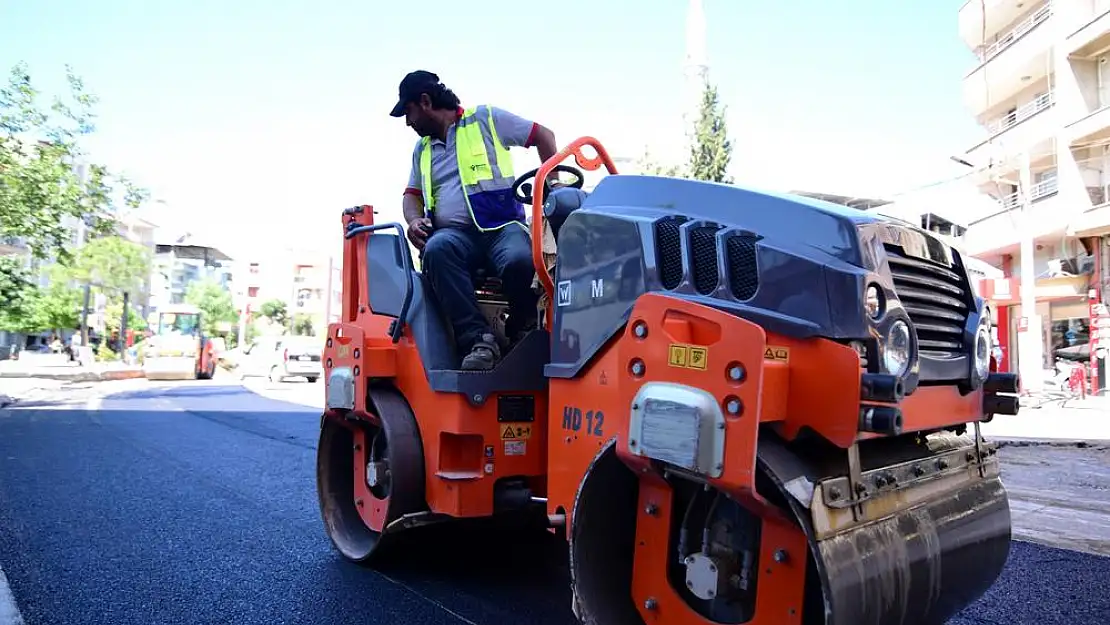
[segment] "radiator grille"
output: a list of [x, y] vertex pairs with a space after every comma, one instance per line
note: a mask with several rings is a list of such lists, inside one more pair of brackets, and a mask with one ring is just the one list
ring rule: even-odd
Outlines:
[[690, 246], [692, 250], [694, 279], [695, 288], [701, 294], [710, 294], [717, 289], [720, 279], [718, 268], [718, 253], [716, 237], [716, 233], [720, 228], [716, 226], [702, 226], [691, 229], [690, 234]]
[[756, 259], [756, 244], [758, 237], [754, 235], [744, 234], [729, 237], [726, 244], [729, 287], [734, 297], [739, 300], [747, 300], [753, 298], [758, 288], [759, 282]]
[[660, 276], [664, 289], [674, 289], [681, 283], [683, 275], [682, 258], [679, 228], [687, 219], [679, 216], [665, 217], [654, 224], [654, 236]]
[[959, 274], [946, 267], [922, 259], [907, 257], [897, 246], [885, 245], [896, 292], [916, 329], [920, 349], [924, 352], [945, 356], [963, 354], [963, 332], [969, 314], [967, 286]]
[[[744, 301], [753, 298], [759, 286], [759, 279], [756, 260], [756, 243], [762, 238], [750, 232], [740, 232], [728, 235], [723, 246], [718, 246], [717, 234], [724, 228], [716, 223], [693, 226], [686, 231], [687, 245], [691, 256], [689, 265], [692, 273], [688, 278], [698, 293], [704, 295], [713, 294], [725, 279], [730, 292], [736, 299]], [[681, 226], [690, 220], [682, 216], [670, 216], [657, 220], [654, 224], [654, 235], [659, 274], [663, 287], [668, 290], [676, 289], [685, 278], [681, 242], [683, 234]], [[720, 268], [723, 253], [726, 275], [722, 276]]]

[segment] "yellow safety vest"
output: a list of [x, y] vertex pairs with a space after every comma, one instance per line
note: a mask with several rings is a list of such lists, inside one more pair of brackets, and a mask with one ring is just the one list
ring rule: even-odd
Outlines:
[[[490, 106], [466, 109], [456, 125], [456, 142], [457, 164], [464, 195], [471, 218], [480, 231], [497, 230], [512, 222], [524, 223], [524, 208], [514, 199], [511, 188], [515, 180], [511, 155], [497, 135]], [[424, 205], [430, 216], [435, 211], [435, 197], [432, 186], [430, 137], [424, 137], [420, 143], [419, 170]], [[479, 110], [484, 108], [485, 115], [479, 115]]]

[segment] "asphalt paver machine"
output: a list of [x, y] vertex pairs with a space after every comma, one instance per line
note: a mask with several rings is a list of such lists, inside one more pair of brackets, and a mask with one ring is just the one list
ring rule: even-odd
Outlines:
[[[383, 567], [423, 525], [531, 511], [568, 544], [574, 612], [583, 624], [613, 625], [722, 623], [862, 625], [939, 624], [982, 595], [998, 577], [1008, 556], [1012, 522], [994, 445], [981, 437], [979, 423], [1018, 411], [1018, 377], [998, 372], [991, 356], [990, 314], [969, 278], [961, 254], [934, 234], [903, 222], [808, 198], [761, 193], [730, 185], [652, 176], [608, 175], [589, 193], [583, 190], [583, 170], [616, 170], [601, 143], [584, 136], [517, 181], [512, 192], [531, 212], [532, 245], [543, 310], [540, 327], [515, 344], [492, 371], [461, 371], [449, 325], [414, 262], [400, 223], [377, 224], [369, 205], [344, 210], [343, 319], [329, 326], [325, 350], [326, 403], [318, 449], [318, 495], [326, 530], [339, 554], [352, 561]], [[474, 290], [494, 321], [506, 305], [494, 277], [477, 275]], [[577, 176], [571, 185], [553, 190], [542, 182], [556, 169]]]

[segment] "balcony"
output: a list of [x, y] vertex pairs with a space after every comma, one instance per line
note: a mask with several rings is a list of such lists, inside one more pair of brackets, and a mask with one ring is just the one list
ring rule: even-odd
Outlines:
[[975, 116], [981, 115], [997, 104], [1012, 98], [1033, 82], [1039, 81], [1050, 74], [1052, 67], [1051, 51], [1054, 43], [1054, 33], [1052, 28], [1046, 26], [1052, 20], [1052, 4], [1047, 4], [1033, 12], [994, 41], [976, 50], [979, 61], [979, 65], [966, 75], [963, 82], [965, 104]]
[[1073, 8], [1074, 14], [1069, 22], [1074, 23], [1074, 31], [1067, 37], [1063, 51], [1071, 58], [1089, 59], [1094, 57], [1110, 48], [1110, 0], [1088, 0], [1084, 2], [1076, 2], [1077, 6]]
[[[1000, 252], [1019, 245], [1023, 217], [1020, 193], [1014, 193], [1003, 197], [999, 201], [998, 211], [968, 224], [968, 228], [963, 237], [963, 247], [970, 255], [981, 256]], [[1061, 205], [1058, 196], [1058, 179], [1051, 177], [1031, 186], [1029, 195], [1031, 203], [1028, 215], [1034, 236], [1038, 237], [1064, 233], [1065, 227], [1060, 218]]]
[[1054, 109], [1055, 99], [1053, 92], [1041, 94], [1002, 116], [994, 118], [985, 125], [988, 139], [971, 148], [967, 153], [970, 161], [978, 163], [986, 163], [998, 160], [1006, 155], [1017, 154], [1027, 151], [1040, 153], [1051, 150], [1051, 143], [1057, 130], [1057, 115]]
[[1110, 106], [1104, 106], [1067, 125], [1065, 131], [1071, 145], [1076, 147], [1093, 143], [1105, 143], [1110, 137]]
[[960, 9], [958, 15], [958, 28], [961, 39], [973, 50], [980, 48], [984, 42], [984, 33], [989, 37], [1004, 30], [1008, 26], [1018, 20], [1027, 9], [1024, 0], [967, 0]]

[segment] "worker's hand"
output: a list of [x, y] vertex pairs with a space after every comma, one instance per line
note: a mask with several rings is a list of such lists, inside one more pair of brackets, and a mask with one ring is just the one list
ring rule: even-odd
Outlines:
[[422, 250], [425, 246], [427, 239], [430, 234], [432, 228], [432, 224], [431, 220], [425, 217], [419, 217], [409, 221], [407, 233], [408, 238], [418, 250]]

